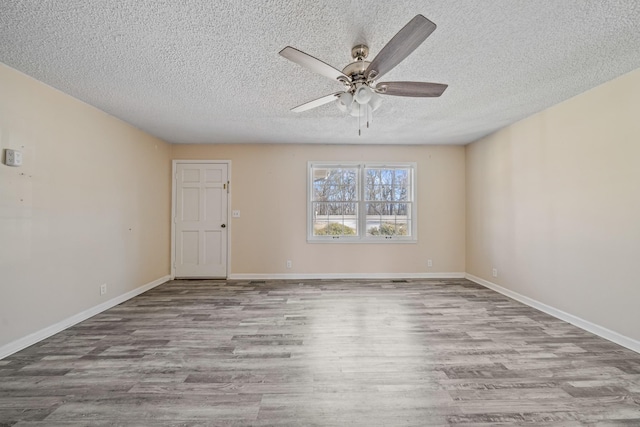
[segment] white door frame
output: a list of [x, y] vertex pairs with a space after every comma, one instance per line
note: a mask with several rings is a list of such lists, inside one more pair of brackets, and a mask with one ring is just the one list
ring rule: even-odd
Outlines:
[[177, 191], [176, 184], [177, 164], [227, 164], [227, 171], [228, 188], [227, 197], [227, 243], [226, 252], [227, 254], [226, 277], [230, 277], [231, 255], [230, 251], [231, 235], [231, 187], [230, 183], [231, 179], [231, 160], [172, 160], [172, 172], [171, 176], [172, 186], [171, 209], [171, 279], [175, 279], [176, 246], [175, 233], [176, 209], [176, 203]]

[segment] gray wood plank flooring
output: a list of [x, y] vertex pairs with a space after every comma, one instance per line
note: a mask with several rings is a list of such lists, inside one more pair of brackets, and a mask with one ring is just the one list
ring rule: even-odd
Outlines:
[[0, 361], [0, 426], [436, 426], [459, 425], [640, 426], [640, 355], [466, 280], [309, 280], [301, 281], [171, 281]]

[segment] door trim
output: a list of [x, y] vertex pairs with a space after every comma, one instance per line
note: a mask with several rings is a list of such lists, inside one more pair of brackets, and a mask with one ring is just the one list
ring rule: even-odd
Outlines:
[[176, 201], [177, 191], [176, 184], [177, 164], [227, 164], [227, 179], [229, 183], [227, 195], [227, 221], [226, 274], [226, 278], [230, 277], [231, 255], [230, 247], [231, 245], [232, 223], [231, 218], [231, 185], [230, 185], [232, 173], [231, 168], [231, 160], [172, 160], [172, 164], [171, 181], [172, 185], [171, 208], [171, 270], [171, 280], [175, 279], [176, 245], [175, 235], [176, 207]]

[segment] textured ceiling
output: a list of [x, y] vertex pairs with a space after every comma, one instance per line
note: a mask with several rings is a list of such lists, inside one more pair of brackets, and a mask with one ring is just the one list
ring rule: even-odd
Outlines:
[[[272, 0], [264, 1], [198, 0], [167, 1], [149, 0], [3, 0], [0, 4], [0, 61], [171, 143], [299, 142], [304, 143], [464, 144], [618, 76], [640, 67], [640, 3], [636, 0], [556, 0], [364, 1]], [[357, 120], [340, 112], [332, 103], [298, 114], [289, 111], [296, 105], [342, 89], [341, 85], [284, 59], [277, 53], [289, 44], [341, 69], [350, 62], [350, 47], [361, 42], [370, 46], [370, 60], [415, 14], [423, 14], [439, 27], [415, 52], [382, 79], [426, 81], [450, 84], [441, 98], [410, 98], [385, 96], [382, 107], [374, 113], [372, 126], [359, 137]]]

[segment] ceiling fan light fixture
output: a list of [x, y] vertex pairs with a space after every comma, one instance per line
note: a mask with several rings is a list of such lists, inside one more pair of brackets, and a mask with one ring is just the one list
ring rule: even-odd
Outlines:
[[369, 86], [363, 84], [359, 86], [356, 90], [354, 94], [354, 99], [357, 103], [361, 105], [365, 105], [368, 104], [372, 97], [373, 92], [372, 91], [369, 87]]
[[358, 103], [354, 103], [353, 106], [349, 112], [350, 116], [355, 117], [359, 117], [363, 116], [365, 112], [365, 108], [360, 104]]
[[350, 92], [345, 92], [337, 96], [337, 98], [336, 103], [339, 109], [343, 112], [349, 112], [352, 108], [353, 100], [353, 96]]
[[380, 106], [382, 102], [382, 97], [376, 93], [374, 91], [371, 96], [371, 98], [369, 102], [369, 106], [370, 106], [372, 111], [376, 111]]

